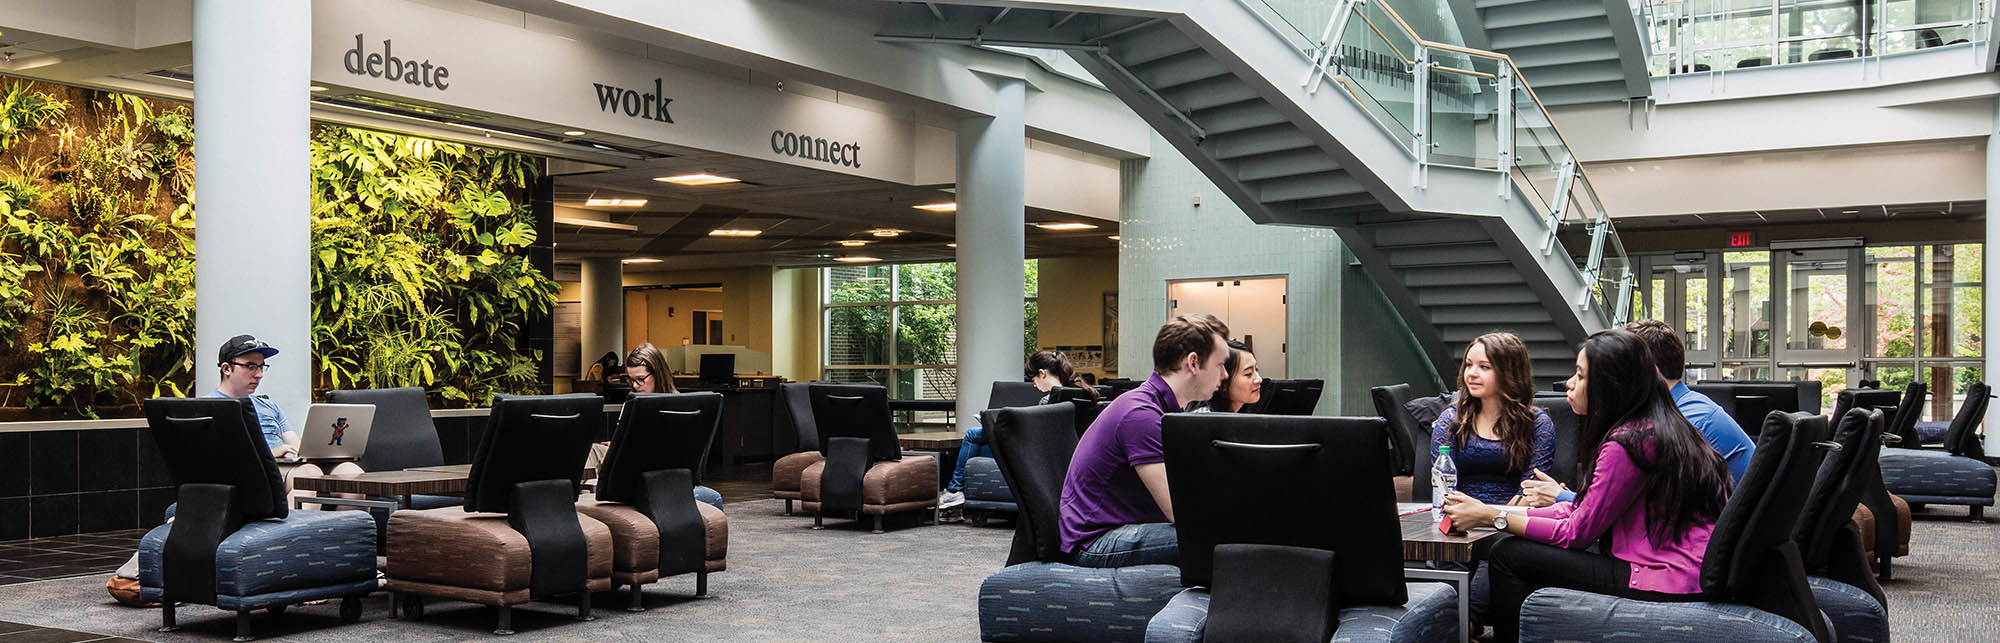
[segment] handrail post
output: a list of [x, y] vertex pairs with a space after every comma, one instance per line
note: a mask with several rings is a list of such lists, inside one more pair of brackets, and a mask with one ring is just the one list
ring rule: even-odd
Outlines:
[[1613, 322], [1614, 326], [1622, 326], [1630, 321], [1632, 293], [1635, 286], [1636, 276], [1628, 260], [1624, 277], [1620, 280], [1619, 297]]
[[1498, 139], [1497, 161], [1501, 174], [1498, 183], [1498, 194], [1504, 199], [1511, 199], [1514, 137], [1513, 69], [1512, 65], [1504, 60], [1497, 66], [1496, 91], [1497, 98], [1495, 103], [1497, 112], [1496, 125]]
[[1591, 246], [1584, 272], [1585, 279], [1578, 306], [1581, 310], [1589, 306], [1593, 289], [1602, 277], [1602, 261], [1606, 237], [1610, 227], [1610, 220], [1600, 213], [1599, 217], [1590, 224], [1591, 232]]
[[1306, 90], [1308, 95], [1314, 94], [1324, 78], [1331, 70], [1331, 65], [1344, 34], [1346, 19], [1354, 6], [1364, 0], [1339, 0], [1321, 36], [1318, 49], [1313, 54], [1313, 62], [1308, 71], [1307, 77], [1301, 84]]
[[1545, 224], [1549, 235], [1544, 239], [1541, 249], [1545, 255], [1551, 252], [1555, 247], [1561, 227], [1561, 219], [1567, 208], [1571, 179], [1575, 168], [1573, 156], [1567, 156], [1559, 167], [1554, 197]]
[[1416, 166], [1414, 170], [1413, 185], [1421, 189], [1426, 187], [1427, 167], [1430, 158], [1429, 77], [1430, 64], [1428, 48], [1420, 42], [1415, 45], [1415, 63], [1412, 70], [1413, 81], [1413, 102], [1412, 127], [1415, 140]]

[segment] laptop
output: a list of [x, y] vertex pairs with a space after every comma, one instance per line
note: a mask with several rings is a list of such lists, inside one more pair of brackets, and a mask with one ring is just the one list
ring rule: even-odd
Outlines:
[[334, 404], [319, 403], [311, 405], [301, 431], [298, 459], [308, 461], [355, 460], [366, 450], [376, 406], [372, 404]]

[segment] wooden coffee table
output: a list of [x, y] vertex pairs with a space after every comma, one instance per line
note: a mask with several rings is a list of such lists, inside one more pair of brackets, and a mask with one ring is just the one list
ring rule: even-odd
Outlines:
[[[306, 504], [353, 506], [392, 511], [413, 506], [413, 495], [463, 494], [467, 486], [472, 465], [464, 464], [351, 474], [301, 475], [293, 478], [294, 489], [321, 494], [360, 494], [370, 498], [316, 497], [293, 496], [292, 506], [300, 509]], [[582, 480], [596, 477], [595, 469], [584, 468]]]
[[1503, 533], [1487, 527], [1472, 528], [1461, 535], [1448, 535], [1438, 532], [1429, 503], [1397, 503], [1398, 514], [1404, 514], [1399, 519], [1402, 535], [1403, 558], [1407, 561], [1431, 561], [1460, 563], [1466, 565], [1466, 571], [1405, 567], [1404, 572], [1406, 579], [1443, 581], [1453, 585], [1457, 591], [1460, 643], [1467, 643], [1470, 639], [1469, 589], [1471, 577], [1479, 557], [1491, 543], [1486, 541], [1498, 538]]

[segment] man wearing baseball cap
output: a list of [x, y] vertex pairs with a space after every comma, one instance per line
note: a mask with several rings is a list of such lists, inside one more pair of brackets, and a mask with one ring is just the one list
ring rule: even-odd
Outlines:
[[267, 368], [266, 360], [278, 354], [279, 350], [252, 336], [246, 334], [232, 337], [221, 346], [218, 355], [220, 381], [216, 390], [202, 396], [213, 398], [226, 397], [249, 398], [255, 408], [262, 432], [274, 457], [285, 457], [298, 453], [294, 444], [300, 439], [283, 413], [282, 409], [265, 397], [254, 395], [264, 376]]

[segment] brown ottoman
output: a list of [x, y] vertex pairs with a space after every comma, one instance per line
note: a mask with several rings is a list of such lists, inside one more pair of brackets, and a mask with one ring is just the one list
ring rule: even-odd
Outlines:
[[[861, 514], [875, 516], [874, 533], [882, 533], [883, 515], [934, 508], [937, 504], [938, 462], [934, 455], [906, 455], [899, 460], [874, 462], [863, 476]], [[802, 510], [815, 513], [815, 529], [820, 527], [819, 505], [820, 479], [825, 462], [818, 462], [806, 467], [801, 476]]]
[[[469, 513], [457, 507], [426, 510], [400, 510], [390, 515], [386, 541], [385, 587], [400, 601], [405, 616], [422, 617], [421, 595], [499, 607], [496, 635], [511, 633], [511, 606], [530, 602], [531, 559], [528, 539], [509, 525], [507, 514]], [[612, 590], [614, 548], [611, 529], [596, 519], [581, 515], [577, 516], [586, 541], [587, 555], [586, 587], [591, 593]], [[581, 614], [587, 615], [587, 602], [583, 605]]]
[[[630, 588], [632, 602], [628, 610], [639, 611], [641, 603], [641, 586], [659, 580], [659, 535], [653, 520], [632, 506], [614, 502], [596, 500], [594, 495], [584, 494], [576, 505], [578, 513], [601, 522], [609, 528], [613, 545], [611, 578], [614, 586], [622, 585]], [[705, 533], [705, 568], [697, 574], [696, 596], [706, 595], [707, 574], [726, 570], [728, 531], [727, 518], [723, 511], [703, 502], [694, 502], [695, 507], [700, 511]]]
[[785, 500], [785, 515], [791, 515], [793, 511], [792, 505], [793, 501], [802, 499], [802, 475], [804, 470], [810, 466], [824, 461], [824, 456], [818, 450], [788, 454], [780, 458], [773, 464], [772, 479], [773, 497]]

